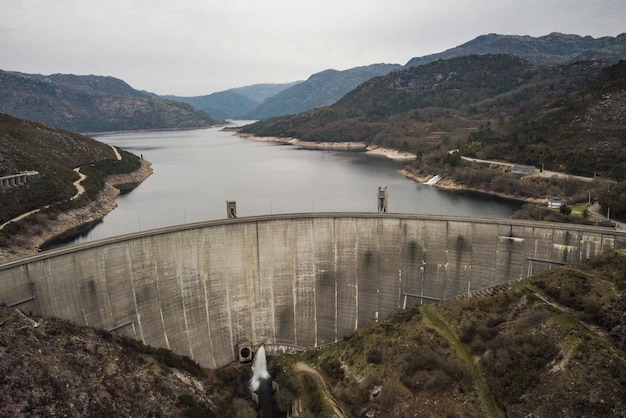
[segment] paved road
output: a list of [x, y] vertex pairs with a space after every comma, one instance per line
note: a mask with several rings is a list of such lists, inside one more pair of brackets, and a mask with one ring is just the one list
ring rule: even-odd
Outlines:
[[[600, 213], [600, 206], [597, 202], [588, 207], [589, 211], [593, 217], [603, 220], [606, 220], [606, 216], [604, 214]], [[615, 223], [616, 227], [616, 229], [621, 230], [626, 230], [626, 223], [615, 221], [614, 219], [610, 219], [611, 222]]]
[[[584, 181], [591, 181], [595, 180], [591, 177], [578, 176], [569, 174], [551, 171], [543, 170], [545, 171], [540, 171], [535, 168], [536, 172], [531, 175], [537, 176], [550, 177], [555, 176], [563, 178], [571, 178], [578, 179]], [[485, 160], [466, 157], [460, 157], [467, 161], [478, 163], [499, 165], [507, 167], [513, 167], [519, 165], [511, 163], [493, 160]]]

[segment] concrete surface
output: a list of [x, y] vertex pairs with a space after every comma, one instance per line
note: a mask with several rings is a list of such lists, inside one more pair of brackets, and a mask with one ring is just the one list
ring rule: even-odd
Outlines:
[[193, 358], [205, 367], [216, 368], [238, 359], [238, 345], [247, 341], [253, 346], [264, 343], [269, 353], [296, 347], [313, 347], [332, 343], [366, 325], [385, 318], [401, 307], [464, 295], [483, 288], [514, 281], [546, 269], [626, 246], [626, 232], [603, 228], [522, 221], [391, 214], [317, 213], [242, 218], [191, 224], [143, 232], [55, 250], [0, 266], [0, 302], [43, 316], [53, 316], [131, 336], [149, 345], [164, 347]]

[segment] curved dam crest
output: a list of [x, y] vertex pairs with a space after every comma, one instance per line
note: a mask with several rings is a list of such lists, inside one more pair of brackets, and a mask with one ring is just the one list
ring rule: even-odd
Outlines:
[[523, 221], [396, 214], [319, 213], [265, 216], [196, 223], [141, 232], [46, 252], [0, 266], [1, 302], [44, 317], [57, 317], [130, 336], [148, 344], [189, 356], [205, 367], [218, 368], [238, 359], [240, 344], [264, 344], [269, 353], [296, 347], [314, 347], [332, 343], [377, 320], [382, 320], [403, 307], [466, 295], [491, 286], [512, 282], [560, 265], [597, 255], [615, 248], [626, 248], [626, 233], [605, 228]]

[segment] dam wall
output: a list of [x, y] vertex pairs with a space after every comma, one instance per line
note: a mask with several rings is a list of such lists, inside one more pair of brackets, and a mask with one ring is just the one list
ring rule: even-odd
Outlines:
[[238, 359], [240, 345], [265, 343], [268, 351], [297, 347], [315, 347], [332, 343], [373, 322], [384, 319], [400, 308], [465, 295], [480, 289], [514, 281], [559, 265], [573, 262], [617, 248], [626, 248], [626, 233], [604, 228], [520, 221], [412, 215], [339, 213], [278, 215], [205, 222], [142, 232], [40, 253], [32, 257], [0, 265], [0, 302], [43, 317], [58, 317], [77, 323], [123, 334], [153, 346], [164, 347], [189, 356], [205, 367], [216, 368]]

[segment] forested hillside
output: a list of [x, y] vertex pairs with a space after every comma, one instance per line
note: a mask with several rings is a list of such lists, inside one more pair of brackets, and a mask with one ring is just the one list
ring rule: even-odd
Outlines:
[[347, 93], [363, 82], [377, 76], [385, 74], [402, 67], [396, 64], [374, 64], [369, 66], [357, 67], [342, 71], [329, 69], [312, 75], [305, 81], [297, 84], [267, 99], [260, 105], [243, 116], [248, 119], [263, 119], [277, 116], [294, 114], [306, 111], [316, 107], [330, 105], [334, 103]]
[[[125, 158], [118, 162], [111, 147], [88, 137], [54, 128], [39, 123], [0, 114], [0, 176], [16, 174], [22, 171], [38, 171], [42, 177], [40, 181], [6, 189], [0, 189], [0, 225], [16, 216], [31, 210], [55, 203], [65, 204], [77, 191], [72, 183], [80, 177], [72, 170], [79, 166], [84, 173], [90, 174], [84, 184], [87, 190], [83, 198], [72, 201], [72, 205], [80, 205], [93, 198], [104, 185], [104, 176], [109, 174], [134, 171], [139, 167], [138, 157], [122, 151]], [[11, 235], [11, 228], [4, 228], [1, 233]], [[48, 210], [54, 212], [61, 211], [61, 207], [53, 207]]]
[[[538, 166], [545, 163], [545, 169], [564, 170], [578, 174], [592, 174], [596, 172], [608, 176], [618, 162], [624, 160], [623, 101], [619, 86], [623, 81], [622, 62], [602, 72], [609, 64], [597, 61], [585, 61], [558, 67], [540, 67], [511, 55], [477, 55], [439, 61], [391, 73], [368, 81], [349, 93], [334, 105], [291, 116], [267, 120], [244, 128], [243, 132], [261, 136], [293, 137], [311, 141], [362, 142], [415, 153], [420, 157], [439, 150], [445, 151], [460, 148], [469, 155], [482, 156]], [[541, 145], [535, 147], [523, 145], [529, 142]]]

